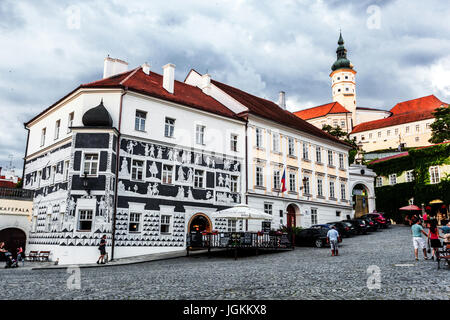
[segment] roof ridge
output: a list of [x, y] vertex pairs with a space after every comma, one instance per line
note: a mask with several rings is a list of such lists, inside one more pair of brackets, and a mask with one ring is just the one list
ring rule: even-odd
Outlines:
[[137, 70], [140, 70], [138, 69], [142, 68], [142, 66], [139, 66], [134, 69], [130, 71], [133, 71], [124, 79], [120, 82], [119, 81], [119, 85], [124, 85], [124, 83], [128, 80], [135, 74], [136, 74]]

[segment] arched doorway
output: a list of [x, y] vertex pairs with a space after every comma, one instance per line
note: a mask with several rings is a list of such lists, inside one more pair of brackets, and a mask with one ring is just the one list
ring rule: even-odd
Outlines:
[[368, 189], [362, 184], [356, 184], [353, 189], [352, 192], [353, 209], [355, 213], [354, 217], [359, 217], [368, 213], [369, 211], [369, 205], [368, 196], [369, 198]]
[[22, 248], [25, 253], [26, 238], [26, 234], [21, 229], [15, 228], [5, 228], [7, 229], [0, 230], [0, 242], [5, 242], [5, 247], [8, 251], [12, 253], [13, 257], [16, 257], [17, 249], [17, 248], [22, 247]]
[[204, 214], [200, 213], [198, 213], [193, 216], [192, 217], [189, 222], [188, 227], [189, 232], [198, 231], [203, 232], [203, 231], [207, 232], [211, 232], [212, 228], [212, 224], [210, 219]]
[[297, 213], [299, 210], [297, 206], [293, 204], [289, 204], [287, 208], [287, 227], [296, 227], [297, 225]]

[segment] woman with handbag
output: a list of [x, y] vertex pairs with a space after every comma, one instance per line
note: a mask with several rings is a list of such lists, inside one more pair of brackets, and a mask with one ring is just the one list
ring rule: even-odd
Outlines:
[[443, 237], [439, 235], [439, 229], [437, 228], [437, 224], [434, 219], [432, 224], [431, 222], [428, 234], [428, 237], [430, 241], [430, 246], [432, 249], [432, 255], [431, 259], [433, 260], [436, 255], [436, 251], [439, 250], [442, 246], [441, 241], [438, 239]]

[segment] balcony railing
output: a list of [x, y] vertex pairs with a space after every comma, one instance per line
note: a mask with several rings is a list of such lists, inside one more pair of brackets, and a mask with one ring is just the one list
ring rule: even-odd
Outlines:
[[6, 199], [25, 200], [32, 200], [34, 196], [34, 191], [25, 189], [14, 188], [0, 187], [0, 198]]

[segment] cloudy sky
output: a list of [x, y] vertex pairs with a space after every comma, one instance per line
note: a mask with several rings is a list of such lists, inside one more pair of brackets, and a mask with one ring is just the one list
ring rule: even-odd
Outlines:
[[162, 73], [161, 67], [169, 62], [176, 64], [176, 79], [183, 81], [191, 67], [202, 73], [207, 71], [216, 79], [262, 97], [276, 101], [280, 89], [286, 92], [288, 109], [294, 111], [332, 101], [329, 77], [331, 64], [335, 61], [338, 36], [341, 28], [349, 57], [357, 71], [357, 102], [359, 106], [389, 109], [398, 102], [432, 94], [446, 102], [450, 102], [450, 6], [444, 1], [423, 1], [401, 0], [397, 1], [291, 0], [269, 1], [253, 0], [184, 0], [120, 1], [50, 1], [0, 0], [0, 167], [8, 165], [8, 155], [13, 154], [17, 172], [21, 173], [26, 140], [25, 122], [82, 83], [102, 78], [104, 56], [108, 55], [128, 61], [131, 69], [148, 61], [153, 71]]

